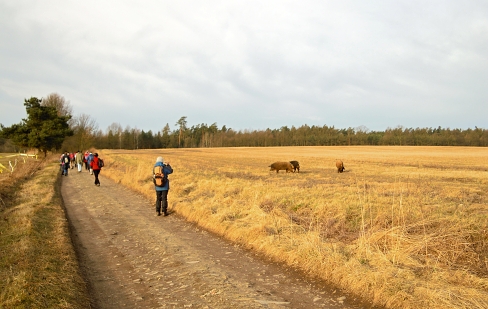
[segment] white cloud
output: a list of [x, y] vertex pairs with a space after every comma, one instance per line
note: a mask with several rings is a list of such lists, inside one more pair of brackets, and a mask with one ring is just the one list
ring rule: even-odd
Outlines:
[[[0, 113], [0, 123], [7, 125], [19, 122], [24, 115], [22, 99], [57, 92], [71, 102], [75, 113], [91, 114], [103, 129], [114, 122], [144, 129], [158, 130], [162, 127], [160, 113], [171, 126], [182, 116], [186, 116], [189, 124], [214, 123], [237, 129], [259, 129], [306, 124], [329, 125], [342, 128], [364, 125], [371, 129], [380, 130], [401, 125], [408, 127], [442, 126], [447, 127], [488, 127], [486, 118], [488, 93], [486, 86], [488, 63], [488, 5], [481, 1], [460, 2], [456, 1], [380, 1], [375, 3], [360, 1], [325, 2], [321, 1], [203, 1], [146, 1], [139, 3], [128, 1], [44, 1], [0, 2], [0, 110], [9, 107], [9, 113]], [[21, 106], [10, 112], [15, 103]]]

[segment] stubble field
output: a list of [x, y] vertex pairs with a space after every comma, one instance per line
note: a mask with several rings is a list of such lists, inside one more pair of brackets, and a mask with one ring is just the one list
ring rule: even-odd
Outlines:
[[[169, 209], [209, 230], [258, 252], [273, 260], [283, 262], [299, 269], [311, 276], [321, 278], [378, 304], [391, 308], [488, 308], [488, 149], [460, 147], [278, 147], [273, 148], [225, 148], [140, 150], [136, 151], [116, 150], [98, 151], [106, 164], [103, 174], [143, 194], [153, 202], [155, 197], [151, 171], [157, 156], [162, 156], [175, 169], [170, 179]], [[296, 160], [300, 162], [300, 173], [270, 172], [268, 167], [272, 162]], [[346, 171], [339, 174], [335, 167], [335, 159], [343, 159]]]

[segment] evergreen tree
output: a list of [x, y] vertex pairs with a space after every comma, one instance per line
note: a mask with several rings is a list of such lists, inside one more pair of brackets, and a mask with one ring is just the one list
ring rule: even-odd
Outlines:
[[26, 112], [29, 118], [23, 119], [21, 123], [12, 125], [11, 127], [6, 127], [0, 125], [1, 129], [0, 134], [4, 137], [12, 140], [17, 146], [25, 147], [36, 148], [46, 156], [48, 151], [61, 149], [60, 148], [66, 136], [73, 136], [73, 132], [70, 128], [68, 122], [71, 118], [71, 114], [59, 116], [56, 107], [52, 106], [41, 106], [42, 100], [32, 96], [29, 100], [25, 99]]
[[183, 134], [184, 130], [185, 132], [187, 128], [187, 123], [186, 116], [182, 116], [177, 122], [176, 125], [180, 126], [179, 127], [178, 143], [178, 147], [181, 147], [181, 141]]

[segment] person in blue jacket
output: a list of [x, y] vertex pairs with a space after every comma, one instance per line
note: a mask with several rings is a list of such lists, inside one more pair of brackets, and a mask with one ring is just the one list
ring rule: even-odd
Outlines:
[[165, 177], [167, 179], [165, 185], [161, 187], [155, 185], [156, 197], [156, 216], [160, 216], [162, 212], [166, 217], [168, 214], [168, 203], [167, 199], [169, 188], [169, 180], [167, 176], [173, 172], [173, 170], [169, 163], [170, 162], [164, 162], [163, 157], [159, 156], [156, 160], [156, 162], [153, 168], [153, 174], [155, 166], [163, 166], [164, 179]]
[[90, 152], [87, 158], [87, 162], [89, 167], [90, 175], [93, 175], [93, 170], [91, 166], [91, 163], [94, 157], [93, 153], [91, 152]]

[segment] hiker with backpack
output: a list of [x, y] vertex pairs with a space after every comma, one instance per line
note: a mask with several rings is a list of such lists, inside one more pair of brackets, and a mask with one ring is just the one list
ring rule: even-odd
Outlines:
[[62, 175], [67, 176], [68, 176], [68, 170], [70, 167], [70, 159], [69, 154], [70, 153], [66, 152], [62, 155], [61, 159], [62, 169]]
[[90, 169], [95, 176], [95, 184], [96, 186], [100, 186], [100, 182], [98, 177], [102, 167], [103, 167], [103, 160], [102, 160], [98, 157], [98, 153], [94, 153], [93, 156], [93, 157], [90, 162]]
[[174, 172], [168, 161], [165, 164], [163, 158], [160, 156], [156, 158], [156, 162], [153, 168], [153, 182], [155, 186], [156, 196], [156, 216], [160, 216], [162, 212], [166, 217], [168, 214], [167, 210], [168, 206], [167, 196], [169, 189], [169, 182], [168, 175]]
[[59, 156], [60, 168], [61, 174], [64, 175], [64, 167], [63, 163], [64, 153], [61, 153], [60, 158]]

